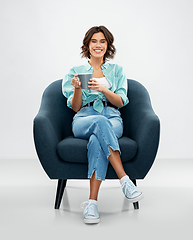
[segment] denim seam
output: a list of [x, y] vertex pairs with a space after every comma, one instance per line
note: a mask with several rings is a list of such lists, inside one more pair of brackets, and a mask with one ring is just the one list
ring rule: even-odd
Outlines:
[[106, 143], [108, 147], [108, 155], [106, 156], [107, 158], [108, 159], [111, 154], [109, 148], [110, 147], [113, 151], [117, 151], [116, 150], [120, 152], [118, 153], [121, 153], [120, 150], [119, 146], [117, 150], [116, 146], [115, 148], [110, 145], [110, 143], [108, 143], [104, 137], [104, 135], [99, 126], [97, 122], [94, 122], [98, 128], [100, 132], [104, 142], [106, 142]]
[[[98, 161], [100, 154], [100, 150], [99, 150], [96, 161], [95, 168], [96, 169], [95, 172], [95, 177], [97, 180], [98, 176], [98, 170], [97, 172], [98, 166]], [[100, 145], [101, 151], [102, 149]]]
[[94, 171], [95, 173], [95, 179], [103, 181], [105, 180], [105, 178], [101, 178], [97, 176], [97, 172], [95, 168], [94, 168], [91, 175], [88, 175], [89, 180], [93, 175]]
[[[97, 172], [98, 166], [98, 158], [99, 160], [100, 150], [97, 155], [97, 158], [93, 168], [92, 175], [91, 173], [90, 177], [88, 176], [90, 179], [95, 171], [95, 179], [101, 180], [98, 178], [98, 170]], [[102, 151], [102, 148], [101, 149]]]
[[[95, 179], [103, 181], [105, 180], [105, 176], [104, 179], [101, 175], [99, 178], [98, 173], [98, 165], [99, 161], [98, 161], [101, 154], [101, 151], [103, 151], [104, 152], [101, 146], [100, 145], [100, 150], [102, 150], [98, 152], [97, 156], [96, 161], [93, 168], [92, 173], [91, 175], [88, 175], [88, 179], [89, 177], [90, 179], [95, 171]], [[104, 154], [106, 157], [105, 153]]]
[[[104, 137], [104, 135], [99, 126], [97, 122], [95, 122], [96, 125], [99, 130], [99, 132], [100, 132], [104, 142], [105, 142], [108, 147], [110, 145], [106, 140]], [[108, 151], [109, 151], [109, 150], [108, 149]], [[106, 155], [106, 154], [105, 153], [105, 155]]]

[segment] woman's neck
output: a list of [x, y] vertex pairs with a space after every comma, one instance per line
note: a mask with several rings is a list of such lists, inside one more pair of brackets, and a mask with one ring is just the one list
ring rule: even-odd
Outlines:
[[103, 58], [94, 58], [92, 56], [89, 62], [89, 63], [93, 68], [97, 70], [101, 68], [101, 67], [104, 63], [104, 62]]

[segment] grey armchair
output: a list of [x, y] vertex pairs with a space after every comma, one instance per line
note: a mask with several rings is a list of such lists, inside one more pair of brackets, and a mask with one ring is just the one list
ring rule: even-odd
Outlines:
[[[86, 140], [74, 138], [71, 127], [72, 119], [75, 113], [66, 105], [66, 99], [62, 93], [62, 80], [60, 79], [50, 84], [45, 90], [43, 94], [40, 108], [38, 113], [34, 119], [33, 131], [34, 133], [34, 140], [37, 153], [42, 166], [50, 179], [58, 179], [58, 183], [55, 204], [55, 209], [59, 209], [65, 187], [68, 179], [87, 179], [87, 145], [88, 141]], [[149, 95], [144, 86], [135, 80], [128, 79], [128, 97], [131, 103], [120, 109], [124, 124], [124, 130], [123, 135], [119, 140], [120, 148], [122, 153], [121, 158], [125, 170], [136, 186], [136, 179], [144, 179], [151, 167], [155, 159], [159, 143], [160, 129], [160, 123], [159, 119], [153, 111]], [[117, 179], [117, 175], [111, 165], [109, 163], [106, 179]], [[138, 203], [134, 203], [134, 208], [138, 210], [139, 206]]]

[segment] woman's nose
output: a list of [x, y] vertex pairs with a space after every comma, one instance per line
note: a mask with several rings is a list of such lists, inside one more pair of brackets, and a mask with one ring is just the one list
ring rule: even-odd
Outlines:
[[95, 46], [100, 47], [101, 46], [99, 41], [98, 43], [97, 41], [97, 45]]

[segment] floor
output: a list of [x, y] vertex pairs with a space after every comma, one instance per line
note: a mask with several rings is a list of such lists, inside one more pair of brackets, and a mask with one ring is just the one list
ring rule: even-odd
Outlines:
[[98, 202], [101, 221], [98, 225], [87, 225], [83, 223], [82, 214], [81, 203], [87, 200], [89, 192], [89, 182], [86, 180], [78, 181], [72, 180], [68, 182], [61, 206], [60, 211], [53, 208], [54, 205], [56, 186], [57, 181], [48, 179], [37, 159], [30, 160], [0, 160], [0, 231], [1, 239], [6, 240], [18, 239], [22, 240], [41, 239], [64, 239], [67, 237], [72, 240], [77, 239], [105, 239], [107, 235], [109, 239], [128, 239], [133, 236], [135, 240], [142, 239], [156, 240], [171, 239], [191, 239], [192, 235], [193, 213], [193, 159], [184, 160], [182, 159], [175, 160], [157, 159], [154, 164], [151, 170], [144, 180], [138, 180], [138, 187], [144, 192], [144, 198], [140, 203], [140, 210], [134, 210], [132, 204], [129, 204], [123, 195], [118, 180], [106, 181], [102, 184]]

